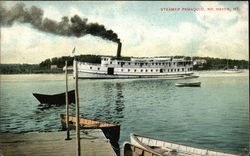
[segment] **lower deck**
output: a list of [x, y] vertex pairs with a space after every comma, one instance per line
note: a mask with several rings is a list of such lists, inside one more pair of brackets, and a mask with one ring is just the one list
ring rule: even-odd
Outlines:
[[[79, 71], [78, 74], [78, 78], [81, 79], [146, 79], [150, 78], [159, 79], [171, 79], [169, 80], [184, 79], [196, 78], [199, 77], [192, 74], [194, 73], [187, 74], [165, 75], [121, 75], [115, 74], [111, 75], [107, 74], [93, 73]], [[75, 74], [73, 74], [73, 78], [75, 78]]]

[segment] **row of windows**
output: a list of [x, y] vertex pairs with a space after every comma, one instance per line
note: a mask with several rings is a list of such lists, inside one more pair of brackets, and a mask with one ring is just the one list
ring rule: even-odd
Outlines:
[[[121, 69], [121, 72], [125, 72], [125, 71], [129, 72], [133, 71], [134, 72], [155, 72], [153, 71], [157, 72], [161, 71], [159, 72], [176, 72], [183, 71], [186, 69], [184, 68], [179, 68], [177, 69], [159, 69], [161, 70], [157, 69], [153, 70], [154, 69], [143, 69], [139, 70], [135, 69], [133, 70], [129, 69], [125, 70], [126, 69]], [[187, 68], [187, 71], [191, 71], [193, 69], [191, 68]], [[99, 66], [97, 69], [98, 70], [100, 70]], [[90, 69], [93, 69], [91, 66]]]
[[[135, 70], [127, 69], [128, 70], [122, 69], [119, 71], [123, 72], [127, 72], [125, 71], [130, 72], [179, 72], [184, 71], [184, 68], [180, 69], [180, 68], [176, 69], [159, 69], [161, 70], [155, 69], [156, 70], [150, 69], [151, 70], [145, 69], [139, 69], [141, 70], [133, 69]], [[191, 71], [193, 69], [187, 68], [187, 71]]]
[[[161, 62], [157, 63], [158, 62], [154, 63], [136, 63], [135, 61], [134, 65], [141, 65], [139, 66], [147, 65], [145, 66], [150, 65], [157, 65], [155, 66], [160, 65], [166, 65], [171, 66], [172, 63], [173, 66], [178, 64], [179, 65], [190, 65], [192, 64], [188, 62], [182, 63], [184, 62], [179, 63], [175, 62], [171, 63], [170, 62], [166, 63], [162, 62], [161, 64]], [[125, 64], [130, 65], [131, 65], [131, 62], [126, 63], [124, 62], [117, 62], [118, 65], [127, 65]], [[112, 64], [112, 62], [109, 63]]]
[[106, 58], [103, 58], [104, 61], [108, 61], [110, 59]]
[[[100, 70], [100, 67], [98, 67], [97, 70]], [[89, 68], [92, 69], [92, 67]]]
[[[139, 66], [146, 65], [169, 65], [170, 67], [171, 63], [134, 63], [134, 65], [141, 65]], [[122, 62], [117, 62], [118, 65], [121, 65], [119, 64], [123, 65], [128, 64], [126, 65], [131, 65], [131, 64], [129, 61], [128, 63]], [[176, 63], [173, 63], [174, 66]], [[112, 62], [109, 63], [112, 64]]]

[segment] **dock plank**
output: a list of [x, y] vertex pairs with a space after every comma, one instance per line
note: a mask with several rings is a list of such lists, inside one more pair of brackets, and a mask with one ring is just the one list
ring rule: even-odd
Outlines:
[[[0, 133], [0, 156], [59, 156], [76, 156], [76, 148], [75, 131], [71, 131], [70, 138], [72, 138], [71, 140], [67, 141], [64, 140], [66, 136], [65, 130], [60, 132], [50, 132], [34, 133], [14, 134], [4, 133]], [[87, 130], [81, 131], [81, 150], [82, 156], [100, 156], [98, 155], [107, 156], [116, 156], [116, 155], [108, 139], [106, 139], [103, 133], [100, 129], [91, 129]]]

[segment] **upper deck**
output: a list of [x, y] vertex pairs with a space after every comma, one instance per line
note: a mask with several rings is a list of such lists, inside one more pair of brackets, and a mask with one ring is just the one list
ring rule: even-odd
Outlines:
[[114, 59], [110, 57], [102, 57], [101, 60], [101, 65], [103, 66], [126, 67], [165, 67], [180, 67], [191, 66], [193, 65], [192, 60], [187, 60], [184, 58], [175, 58], [171, 57], [153, 58], [131, 58], [131, 60], [130, 61], [124, 60], [120, 60]]

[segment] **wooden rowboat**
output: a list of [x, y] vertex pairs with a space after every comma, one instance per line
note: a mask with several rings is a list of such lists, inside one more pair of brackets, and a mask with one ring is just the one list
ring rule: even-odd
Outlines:
[[143, 149], [154, 152], [161, 155], [162, 156], [176, 155], [181, 156], [240, 156], [238, 155], [228, 153], [218, 152], [210, 150], [198, 148], [196, 148], [184, 145], [173, 143], [156, 139], [144, 136], [133, 134], [131, 134], [130, 139], [131, 139], [131, 143]]
[[161, 156], [161, 155], [153, 151], [150, 151], [139, 147], [128, 142], [125, 142], [123, 148], [124, 146], [124, 156]]
[[[118, 143], [120, 136], [120, 125], [118, 124], [114, 124], [98, 121], [91, 120], [83, 118], [80, 118], [79, 124], [80, 122], [80, 128], [83, 129], [101, 129], [106, 137], [107, 138], [111, 141], [110, 142]], [[69, 116], [69, 123], [70, 129], [75, 129], [76, 119], [77, 118], [73, 116]], [[66, 130], [66, 115], [61, 113], [60, 118], [61, 116], [62, 130]]]
[[176, 83], [175, 85], [178, 87], [199, 87], [201, 84], [201, 82], [187, 82], [185, 83]]
[[[66, 104], [65, 99], [66, 95], [65, 97], [65, 91], [64, 93], [49, 95], [45, 94], [33, 93], [33, 94], [38, 101], [42, 104], [47, 104], [51, 105], [52, 104], [56, 104], [61, 105]], [[69, 103], [75, 103], [75, 92], [76, 91], [72, 90], [68, 92], [68, 95]]]

